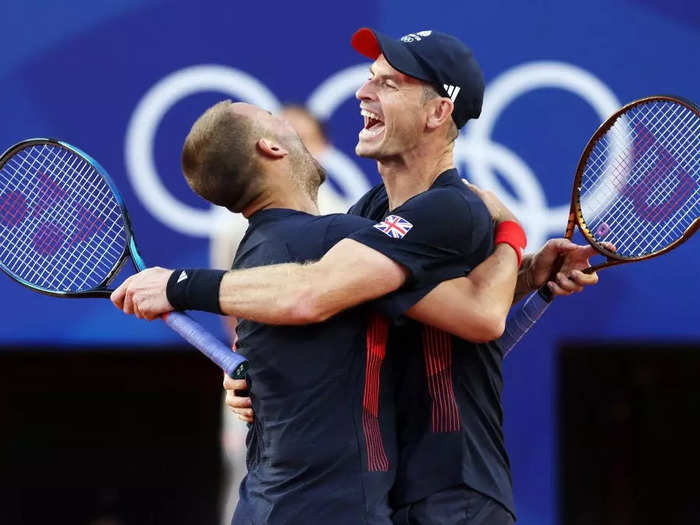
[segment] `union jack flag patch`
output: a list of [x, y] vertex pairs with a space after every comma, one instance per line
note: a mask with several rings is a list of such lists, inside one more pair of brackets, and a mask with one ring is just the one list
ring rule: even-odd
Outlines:
[[374, 227], [392, 238], [403, 238], [413, 226], [411, 223], [397, 215], [391, 215], [386, 217], [383, 221], [374, 225]]

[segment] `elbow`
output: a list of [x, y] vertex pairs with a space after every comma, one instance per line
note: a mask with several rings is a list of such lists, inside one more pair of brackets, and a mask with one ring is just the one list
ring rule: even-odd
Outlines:
[[292, 290], [281, 299], [285, 304], [285, 316], [288, 320], [287, 324], [303, 325], [323, 322], [339, 312], [335, 303], [333, 289], [327, 277], [327, 273], [319, 268], [316, 262], [305, 267], [305, 272], [301, 274]]
[[291, 324], [301, 325], [312, 324], [322, 322], [331, 317], [333, 313], [327, 310], [323, 296], [318, 291], [311, 288], [304, 290], [292, 297], [288, 298], [288, 312], [287, 316], [292, 322]]
[[505, 330], [506, 322], [506, 316], [504, 315], [502, 316], [495, 316], [491, 319], [486, 328], [485, 332], [486, 337], [485, 341], [493, 341], [499, 339], [503, 334]]
[[495, 312], [491, 314], [484, 315], [477, 324], [476, 329], [469, 333], [466, 339], [476, 343], [485, 343], [499, 339], [503, 334], [505, 330], [506, 320], [506, 315], [502, 314], [499, 312]]

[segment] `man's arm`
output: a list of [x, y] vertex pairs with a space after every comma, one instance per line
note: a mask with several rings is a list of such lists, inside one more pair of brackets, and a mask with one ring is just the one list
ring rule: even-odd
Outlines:
[[402, 266], [375, 250], [350, 239], [344, 239], [336, 244], [318, 261], [308, 264], [286, 264], [239, 271], [228, 272], [222, 280], [219, 295], [220, 306], [224, 313], [270, 324], [305, 324], [323, 321], [346, 309], [387, 294], [399, 288], [406, 280], [408, 273]]
[[[566, 239], [554, 239], [547, 242], [543, 248], [535, 254], [524, 256], [516, 280], [515, 251], [506, 245], [497, 245], [493, 254], [479, 265], [466, 277], [443, 281], [406, 312], [407, 316], [473, 342], [483, 342], [500, 338], [504, 331], [507, 317], [512, 305], [524, 296], [546, 284], [554, 296], [567, 295], [581, 291], [584, 286], [596, 284], [598, 279], [596, 274], [586, 275], [581, 271], [590, 266], [588, 258], [596, 253], [592, 247], [577, 245]], [[517, 220], [491, 191], [481, 189], [465, 181], [463, 182], [482, 199], [496, 223]], [[561, 255], [564, 262], [556, 275], [552, 276], [552, 268]]]
[[[386, 256], [356, 241], [344, 239], [331, 248], [321, 260], [306, 264], [288, 263], [226, 272], [219, 286], [219, 305], [222, 313], [269, 324], [299, 325], [323, 321], [343, 310], [394, 291], [404, 283], [408, 273], [403, 267]], [[114, 304], [126, 313], [150, 320], [173, 310], [165, 292], [172, 270], [152, 268], [129, 277], [110, 296]]]
[[[283, 264], [226, 272], [219, 286], [219, 306], [224, 314], [248, 319], [268, 324], [306, 324], [323, 321], [343, 310], [387, 294], [399, 288], [405, 281], [407, 273], [403, 267], [380, 253], [356, 241], [345, 239], [336, 244], [321, 260], [307, 264]], [[494, 253], [467, 276], [443, 282], [407, 312], [410, 317], [472, 340], [489, 340], [499, 336], [504, 324], [515, 280], [516, 254], [510, 246], [498, 245]], [[172, 270], [152, 268], [128, 278], [112, 295], [113, 303], [126, 313], [150, 320], [174, 309], [166, 296], [166, 286]]]
[[507, 244], [499, 244], [492, 255], [474, 269], [468, 276], [444, 281], [438, 285], [405, 313], [408, 317], [433, 326], [465, 339], [475, 342], [484, 342], [496, 339], [502, 335], [505, 327], [505, 321], [511, 304], [516, 278], [517, 259], [515, 251]]
[[[523, 257], [523, 263], [517, 275], [518, 285], [514, 302], [512, 293], [515, 273], [508, 270], [514, 268], [515, 252], [506, 245], [498, 245], [493, 255], [480, 264], [466, 277], [443, 281], [414, 306], [405, 312], [407, 316], [474, 342], [490, 341], [502, 335], [511, 306], [525, 295], [546, 284], [554, 296], [565, 296], [582, 291], [583, 287], [596, 284], [598, 280], [597, 274], [586, 274], [581, 270], [590, 267], [589, 258], [597, 253], [592, 247], [574, 244], [566, 239], [552, 239], [538, 253]], [[551, 266], [560, 253], [565, 257], [560, 271], [550, 281]], [[522, 285], [527, 282], [539, 284]]]
[[[221, 280], [218, 290], [218, 304], [222, 313], [270, 324], [306, 324], [325, 320], [343, 310], [397, 290], [411, 272], [388, 255], [352, 239], [344, 239], [333, 246], [320, 261], [308, 264], [284, 264], [227, 272]], [[421, 321], [452, 332], [461, 337], [477, 340], [489, 340], [499, 336], [512, 298], [517, 266], [515, 249], [503, 245], [467, 277], [456, 278], [451, 286], [442, 286], [409, 314]], [[150, 320], [172, 309], [165, 292], [167, 282], [172, 272], [164, 269], [149, 269], [126, 280], [111, 296], [115, 305], [127, 313]], [[415, 245], [420, 252], [422, 240], [406, 245], [407, 240], [398, 238], [389, 253], [410, 265], [414, 263]], [[515, 218], [491, 193], [474, 189], [486, 203], [492, 216], [499, 222]], [[453, 255], [446, 279], [465, 273]], [[450, 316], [444, 315], [446, 306], [454, 302]], [[416, 263], [413, 272], [421, 272], [424, 267]], [[420, 221], [423, 226], [431, 221], [429, 217]], [[437, 282], [441, 279], [430, 273], [430, 278]], [[393, 249], [404, 250], [400, 255], [395, 255]], [[193, 306], [183, 303], [185, 309]], [[421, 260], [430, 260], [431, 255]]]
[[[506, 318], [512, 302], [513, 292], [516, 282], [518, 257], [515, 251], [522, 248], [505, 244], [497, 244], [492, 254], [472, 270], [468, 276], [444, 281], [439, 284], [417, 303], [405, 312], [407, 316], [426, 324], [434, 326], [464, 339], [476, 342], [485, 342], [500, 338], [505, 328]], [[507, 221], [517, 221], [514, 215], [501, 202], [493, 192], [481, 189], [464, 180], [464, 184], [480, 197], [486, 206], [493, 220], [498, 224]]]
[[[363, 244], [347, 239], [335, 245], [320, 261], [306, 265], [285, 264], [228, 272], [222, 280], [219, 290], [219, 303], [223, 313], [271, 324], [305, 324], [322, 321], [343, 310], [394, 291], [406, 280], [406, 270], [389, 258]], [[494, 253], [467, 276], [443, 282], [407, 312], [410, 317], [470, 340], [484, 341], [496, 338], [502, 333], [508, 309], [512, 301], [515, 270], [515, 252], [509, 246], [499, 245]], [[112, 295], [113, 303], [126, 313], [147, 319], [153, 319], [173, 309], [166, 296], [166, 285], [172, 271], [160, 268], [152, 268], [128, 278]], [[572, 279], [559, 279], [550, 286], [556, 295], [566, 295], [580, 289], [583, 284], [594, 284], [598, 277], [581, 274], [580, 269], [587, 267], [587, 258], [590, 254], [590, 247], [581, 247], [563, 239], [550, 241], [534, 259], [535, 263], [529, 269], [545, 276], [541, 282], [545, 282], [551, 266], [562, 245], [571, 244], [561, 273], [572, 270]], [[577, 283], [578, 273], [591, 282]]]
[[[407, 272], [403, 267], [384, 255], [356, 241], [345, 239], [336, 244], [320, 261], [307, 264], [283, 264], [226, 272], [219, 286], [219, 306], [224, 314], [249, 319], [268, 324], [306, 324], [323, 321], [343, 310], [389, 293], [399, 288], [406, 280]], [[416, 305], [410, 316], [449, 331], [452, 326], [458, 336], [486, 340], [496, 331], [501, 330], [506, 316], [500, 313], [501, 296], [512, 297], [515, 272], [515, 251], [508, 246], [500, 244], [496, 251], [467, 277], [455, 279], [438, 286], [422, 304]], [[126, 313], [150, 320], [174, 309], [166, 296], [166, 286], [172, 270], [152, 268], [129, 277], [111, 296], [113, 303]], [[441, 321], [437, 315], [450, 303], [454, 303], [449, 320]], [[470, 335], [468, 331], [482, 323], [480, 332]], [[497, 312], [493, 317], [488, 312]]]
[[[538, 253], [524, 255], [518, 276], [513, 303], [520, 301], [523, 297], [545, 285], [548, 286], [553, 295], [568, 295], [581, 291], [583, 287], [593, 285], [599, 281], [596, 273], [590, 274], [583, 273], [584, 269], [590, 267], [589, 258], [597, 253], [590, 245], [584, 246], [575, 244], [566, 238], [550, 239]], [[552, 275], [553, 268], [559, 257], [563, 256], [563, 263], [556, 275]]]
[[[268, 324], [305, 324], [322, 321], [343, 310], [394, 291], [404, 283], [409, 272], [400, 264], [376, 250], [352, 239], [344, 239], [332, 247], [321, 260], [308, 264], [284, 264], [227, 272], [219, 285], [219, 307], [224, 314], [245, 318]], [[466, 277], [459, 278], [439, 286], [408, 314], [419, 320], [473, 340], [489, 340], [499, 336], [512, 298], [516, 272], [516, 253], [510, 246], [499, 246], [493, 254]], [[129, 278], [112, 294], [112, 301], [125, 312], [149, 320], [173, 309], [164, 290], [172, 271], [154, 267]], [[473, 188], [485, 202], [495, 221], [514, 220], [513, 215], [490, 193]]]

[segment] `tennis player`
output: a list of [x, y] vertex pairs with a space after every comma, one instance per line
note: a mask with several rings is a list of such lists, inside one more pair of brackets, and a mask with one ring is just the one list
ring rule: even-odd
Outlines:
[[[391, 342], [401, 341], [404, 376], [399, 390], [399, 427], [401, 460], [391, 501], [397, 510], [394, 516], [395, 523], [477, 523], [490, 524], [511, 523], [515, 516], [508, 460], [503, 440], [500, 394], [502, 386], [500, 349], [494, 344], [474, 344], [437, 332], [429, 327], [412, 325], [392, 334]], [[357, 93], [365, 118], [365, 129], [361, 133], [356, 153], [377, 159], [385, 183], [363, 198], [351, 211], [382, 221], [389, 214], [405, 217], [402, 207], [401, 184], [397, 179], [404, 176], [425, 157], [425, 150], [418, 147], [411, 151], [414, 137], [410, 132], [421, 128], [405, 123], [417, 112], [405, 103], [405, 95], [418, 78], [424, 100], [440, 99], [447, 108], [453, 102], [446, 143], [438, 143], [437, 151], [450, 151], [449, 145], [468, 118], [476, 118], [480, 112], [483, 84], [478, 66], [467, 49], [454, 38], [439, 33], [425, 32], [407, 35], [397, 42], [364, 28], [357, 32], [352, 41], [356, 49], [375, 61], [372, 65], [371, 78]], [[361, 241], [380, 250], [386, 239], [371, 232]], [[438, 169], [431, 190], [443, 186], [453, 174]], [[574, 272], [568, 286], [591, 284], [596, 280]], [[546, 277], [541, 274], [530, 280], [529, 289], [543, 282]], [[439, 166], [440, 157], [428, 155], [428, 160]]]
[[[301, 523], [313, 518], [340, 523], [391, 523], [387, 495], [392, 484], [397, 463], [391, 381], [392, 365], [384, 356], [389, 324], [366, 308], [354, 308], [326, 322], [306, 327], [278, 327], [242, 320], [238, 329], [238, 350], [251, 358], [249, 377], [257, 416], [248, 441], [248, 474], [241, 487], [234, 523]], [[237, 253], [234, 266], [238, 268], [319, 258], [339, 240], [374, 223], [355, 215], [316, 216], [315, 196], [324, 174], [302, 145], [292, 128], [284, 121], [250, 105], [224, 102], [208, 110], [197, 122], [186, 140], [182, 162], [189, 183], [201, 196], [249, 216], [250, 226]], [[505, 244], [494, 253], [509, 255], [511, 268], [502, 297], [508, 301], [515, 281], [515, 251]], [[217, 274], [213, 272], [179, 272], [175, 284], [185, 288]], [[396, 308], [391, 305], [401, 300], [402, 293], [395, 293], [374, 310]], [[479, 207], [489, 222], [488, 211], [472, 193], [473, 205]], [[477, 268], [469, 278], [474, 281], [484, 272]], [[512, 219], [504, 207], [500, 213]], [[438, 273], [438, 265], [430, 271]]]
[[[428, 54], [434, 65], [454, 54], [459, 57], [449, 75], [430, 82], [402, 72], [400, 63], [390, 65], [389, 52], [379, 46], [384, 43], [373, 33], [377, 49], [383, 49], [372, 67], [372, 78], [358, 93], [367, 125], [360, 135], [357, 153], [376, 158], [386, 186], [386, 201], [393, 214], [337, 243], [318, 263], [303, 265], [288, 264], [228, 273], [223, 277], [205, 272], [173, 272], [155, 268], [130, 279], [115, 293], [114, 302], [127, 312], [150, 318], [173, 308], [167, 298], [177, 306], [217, 311], [270, 323], [293, 324], [324, 320], [344, 309], [408, 285], [388, 309], [393, 316], [404, 311], [416, 317], [424, 302], [443, 288], [446, 282], [428, 292], [436, 281], [460, 275], [477, 266], [492, 249], [493, 231], [486, 210], [473, 201], [474, 194], [462, 185], [452, 167], [452, 145], [457, 129], [470, 117], [478, 115], [481, 93], [476, 102], [466, 82], [476, 70], [479, 84], [480, 76], [469, 53], [455, 40], [434, 39]], [[500, 353], [495, 346], [478, 347], [420, 326], [413, 340], [424, 341], [423, 352], [413, 351], [403, 383], [409, 389], [421, 390], [428, 401], [425, 413], [402, 438], [402, 455], [394, 502], [400, 507], [395, 519], [415, 519], [421, 522], [451, 523], [455, 515], [473, 516], [471, 523], [508, 523], [513, 518], [507, 458], [502, 443], [500, 408]], [[445, 308], [428, 308], [426, 321], [475, 340], [493, 339], [502, 328], [505, 314], [493, 325], [483, 320], [501, 307], [494, 300], [479, 308], [472, 308], [464, 323], [473, 322], [484, 330], [481, 335], [465, 334], [464, 324], [438, 318]], [[491, 280], [513, 271], [523, 243], [509, 220], [510, 231], [487, 261], [495, 258], [502, 271], [492, 273]], [[527, 284], [520, 288], [533, 288], [544, 282], [560, 246], [547, 245], [521, 275]], [[473, 375], [481, 380], [474, 387], [487, 387], [465, 410], [464, 398], [473, 394], [463, 382], [469, 379], [456, 364], [479, 368]], [[573, 270], [557, 285], [549, 284], [556, 292], [565, 293], [589, 283]], [[381, 190], [377, 190], [359, 205], [376, 214], [382, 202]], [[444, 96], [445, 85], [460, 87], [464, 95], [472, 95], [464, 107], [457, 97]], [[408, 43], [428, 41], [434, 33], [394, 43], [402, 48]], [[424, 460], [432, 452], [437, 452], [438, 470]], [[472, 418], [481, 418], [477, 432], [468, 430]], [[463, 353], [479, 356], [469, 362], [457, 363]], [[418, 479], [424, 487], [424, 496], [414, 489]], [[353, 40], [368, 38], [365, 29]], [[449, 282], [465, 282], [477, 289], [468, 278]], [[570, 248], [572, 255], [586, 249]], [[512, 301], [512, 284], [506, 306]], [[436, 403], [438, 390], [444, 402]], [[478, 305], [463, 300], [460, 305]], [[170, 280], [166, 297], [165, 280]], [[452, 352], [457, 345], [465, 350]], [[424, 57], [418, 64], [431, 62]]]
[[[390, 345], [401, 346], [402, 374], [398, 397], [400, 462], [392, 498], [395, 523], [437, 523], [509, 524], [515, 517], [508, 459], [503, 441], [501, 395], [501, 349], [494, 343], [474, 344], [422, 325], [413, 324], [391, 332]], [[351, 211], [380, 221], [394, 223], [397, 216], [412, 223], [441, 217], [435, 206], [448, 206], [449, 200], [437, 193], [447, 188], [457, 190], [458, 176], [452, 169], [452, 142], [468, 119], [479, 117], [483, 92], [481, 73], [469, 50], [453, 37], [428, 31], [407, 35], [398, 42], [364, 28], [353, 36], [353, 47], [375, 61], [371, 68], [371, 77], [357, 93], [365, 119], [365, 127], [360, 135], [356, 153], [377, 159], [384, 183], [365, 196]], [[425, 131], [433, 132], [423, 119], [414, 124], [420, 103], [431, 100], [445, 108], [450, 120], [439, 122], [444, 139], [430, 143]], [[387, 255], [392, 252], [391, 241], [370, 229], [350, 237]], [[578, 289], [597, 280], [575, 271], [570, 276], [561, 275], [566, 289]], [[519, 293], [544, 283], [547, 272], [532, 272], [534, 259], [529, 259], [530, 279], [522, 279]], [[411, 184], [427, 183], [420, 176], [430, 172], [427, 184], [432, 184], [420, 203], [412, 194]], [[432, 207], [427, 196], [434, 196], [439, 202]], [[558, 293], [564, 290], [552, 282], [551, 289]], [[474, 235], [478, 222], [472, 222], [470, 234]], [[438, 315], [445, 314], [446, 308], [433, 310]], [[406, 202], [419, 208], [406, 210]], [[433, 117], [440, 116], [439, 105]], [[431, 215], [420, 216], [427, 209]]]

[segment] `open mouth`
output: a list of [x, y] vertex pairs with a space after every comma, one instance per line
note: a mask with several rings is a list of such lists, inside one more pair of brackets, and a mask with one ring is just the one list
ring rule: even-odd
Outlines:
[[365, 135], [373, 136], [378, 134], [383, 131], [384, 127], [384, 123], [380, 116], [376, 114], [365, 109], [361, 109], [361, 114], [364, 120], [364, 127], [360, 134]]

